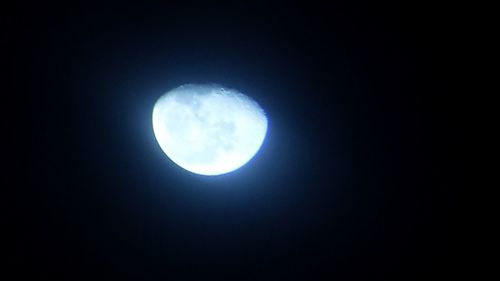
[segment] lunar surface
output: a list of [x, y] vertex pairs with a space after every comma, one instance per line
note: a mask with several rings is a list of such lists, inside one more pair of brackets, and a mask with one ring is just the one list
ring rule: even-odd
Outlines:
[[205, 85], [187, 84], [174, 89], [161, 96], [154, 106], [152, 117], [153, 130], [159, 145], [163, 151], [174, 163], [191, 172], [203, 175], [218, 175], [228, 173], [237, 169], [244, 165], [257, 153], [263, 142], [267, 131], [268, 121], [262, 108], [253, 100], [240, 92], [217, 85]]

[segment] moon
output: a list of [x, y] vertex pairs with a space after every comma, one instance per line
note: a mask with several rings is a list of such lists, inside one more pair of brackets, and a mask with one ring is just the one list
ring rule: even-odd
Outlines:
[[166, 93], [158, 99], [154, 106], [152, 116], [152, 124], [155, 137], [163, 152], [177, 165], [193, 173], [210, 176], [225, 174], [240, 168], [253, 158], [262, 145], [266, 135], [268, 126], [268, 121], [264, 111], [256, 101], [236, 90], [227, 88], [214, 84], [207, 85], [199, 84], [185, 84]]

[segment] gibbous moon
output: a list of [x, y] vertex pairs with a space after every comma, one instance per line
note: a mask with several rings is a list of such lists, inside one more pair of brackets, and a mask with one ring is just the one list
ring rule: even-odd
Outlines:
[[235, 90], [216, 85], [209, 85], [187, 84], [174, 89], [161, 96], [154, 106], [152, 117], [152, 123], [155, 136], [162, 150], [174, 163], [191, 172], [203, 175], [218, 175], [228, 173], [237, 169], [244, 165], [257, 153], [263, 142], [267, 131], [268, 121], [262, 108], [251, 98]]

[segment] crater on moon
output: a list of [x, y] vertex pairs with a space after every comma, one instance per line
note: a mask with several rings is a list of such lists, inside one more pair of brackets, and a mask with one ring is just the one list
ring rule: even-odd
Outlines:
[[267, 131], [267, 119], [261, 107], [253, 100], [240, 92], [214, 84], [209, 85], [187, 84], [174, 89], [163, 95], [156, 103], [153, 110], [153, 128], [155, 136], [164, 153], [175, 163], [185, 169], [194, 173], [206, 175], [217, 175], [226, 173], [236, 170], [245, 164], [256, 154], [263, 142]]

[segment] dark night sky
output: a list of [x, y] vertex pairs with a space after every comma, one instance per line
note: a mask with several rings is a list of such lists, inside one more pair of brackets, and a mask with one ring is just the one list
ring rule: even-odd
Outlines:
[[[408, 280], [431, 276], [448, 277], [454, 261], [452, 230], [454, 201], [450, 179], [454, 171], [454, 133], [446, 107], [450, 103], [446, 67], [453, 54], [447, 47], [448, 24], [441, 7], [355, 2], [324, 5], [266, 4], [201, 4], [182, 0], [182, 4], [142, 5], [61, 6], [18, 4], [5, 19], [9, 38], [7, 57], [10, 98], [6, 100], [12, 128], [16, 184], [11, 185], [7, 204], [8, 225], [13, 234], [8, 266], [21, 276], [53, 279], [200, 280]], [[194, 176], [173, 164], [161, 151], [154, 138], [151, 125], [151, 110], [156, 99], [167, 91], [182, 84], [212, 82], [238, 89], [255, 99], [268, 112], [269, 130], [263, 146], [254, 159], [234, 173], [215, 177]]]

